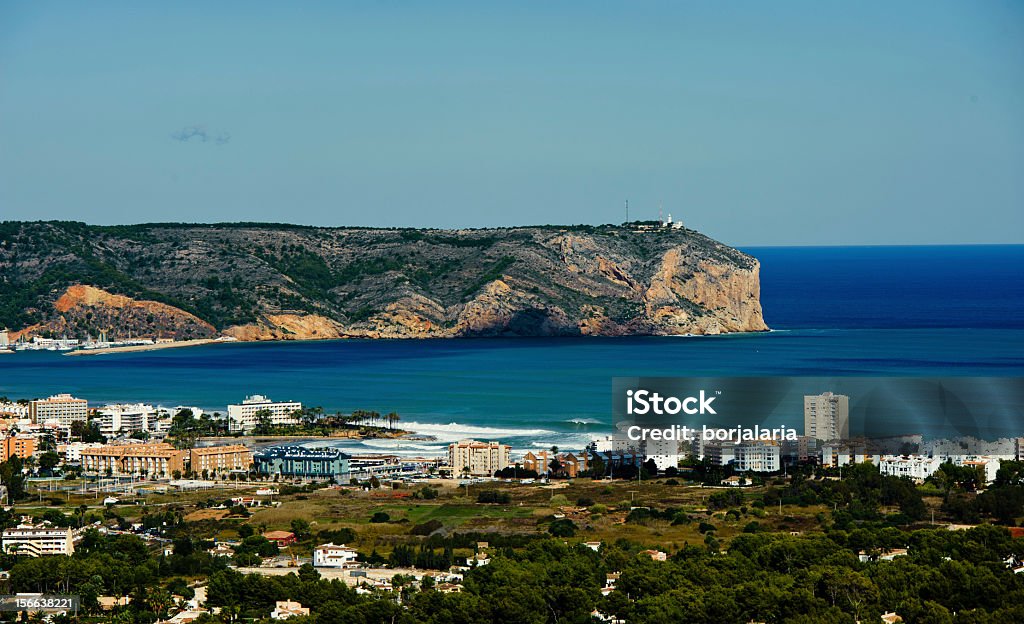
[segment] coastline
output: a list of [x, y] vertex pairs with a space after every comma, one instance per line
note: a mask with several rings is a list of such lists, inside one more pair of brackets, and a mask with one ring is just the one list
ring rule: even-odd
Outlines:
[[233, 340], [226, 340], [222, 338], [215, 338], [211, 339], [198, 339], [182, 341], [176, 341], [156, 343], [151, 345], [135, 345], [90, 349], [80, 349], [64, 353], [63, 355], [70, 356], [97, 355], [134, 352], [140, 352], [176, 348], [202, 346], [212, 344], [221, 344], [229, 342], [236, 342]]

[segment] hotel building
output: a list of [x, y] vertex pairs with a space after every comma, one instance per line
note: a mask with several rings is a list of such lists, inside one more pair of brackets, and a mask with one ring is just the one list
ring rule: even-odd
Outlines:
[[259, 423], [259, 414], [268, 413], [271, 426], [287, 426], [299, 424], [299, 420], [294, 413], [302, 409], [302, 404], [298, 402], [274, 402], [262, 395], [253, 395], [248, 397], [240, 404], [232, 404], [227, 406], [229, 431], [253, 431]]
[[829, 391], [819, 395], [810, 395], [804, 396], [804, 435], [809, 437], [827, 441], [849, 438], [849, 397], [845, 395], [836, 395]]
[[492, 476], [496, 471], [501, 470], [510, 465], [510, 446], [502, 444], [496, 441], [486, 442], [481, 442], [473, 440], [462, 440], [449, 446], [448, 457], [448, 463], [455, 475], [468, 474], [478, 476]]
[[88, 414], [87, 400], [73, 397], [69, 394], [58, 394], [45, 399], [32, 400], [29, 405], [29, 416], [32, 422], [38, 424], [56, 424], [67, 428], [74, 422], [86, 422]]
[[253, 464], [253, 455], [249, 448], [242, 445], [226, 445], [191, 449], [189, 453], [190, 469], [193, 473], [201, 473], [205, 470], [209, 474], [227, 473], [233, 471], [248, 471]]
[[35, 557], [53, 555], [62, 555], [71, 556], [74, 552], [73, 533], [71, 528], [19, 526], [15, 528], [4, 529], [2, 536], [2, 544], [3, 552], [7, 554], [17, 554]]

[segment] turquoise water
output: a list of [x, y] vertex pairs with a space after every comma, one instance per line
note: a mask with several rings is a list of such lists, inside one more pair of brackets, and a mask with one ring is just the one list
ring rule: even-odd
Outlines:
[[[219, 411], [253, 392], [325, 407], [327, 411], [363, 409], [400, 413], [403, 427], [437, 437], [438, 443], [466, 436], [506, 440], [520, 447], [582, 444], [593, 434], [610, 430], [610, 393], [612, 377], [697, 376], [1024, 376], [1024, 279], [1020, 270], [1024, 247], [995, 248], [881, 248], [789, 250], [759, 250], [764, 269], [762, 300], [769, 325], [789, 328], [764, 334], [710, 337], [671, 337], [390, 341], [349, 341], [230, 344], [142, 353], [69, 358], [53, 352], [24, 352], [0, 356], [0, 394], [23, 399], [68, 391], [95, 404], [117, 401], [142, 401], [169, 406], [186, 404]], [[838, 285], [823, 284], [822, 264], [838, 265]], [[404, 443], [403, 452], [427, 452], [440, 448], [437, 444]], [[905, 289], [899, 289], [898, 273], [913, 270]], [[857, 266], [862, 267], [862, 286], [852, 287]], [[391, 441], [368, 441], [368, 447], [391, 448]], [[919, 275], [924, 265], [932, 267], [925, 280]]]

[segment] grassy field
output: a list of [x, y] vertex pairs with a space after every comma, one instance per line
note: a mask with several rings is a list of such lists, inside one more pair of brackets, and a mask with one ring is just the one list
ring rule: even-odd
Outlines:
[[[184, 529], [195, 537], [229, 539], [238, 537], [238, 528], [247, 523], [257, 531], [290, 530], [294, 520], [309, 522], [311, 537], [297, 548], [307, 550], [317, 541], [316, 533], [348, 528], [357, 534], [352, 545], [365, 552], [375, 548], [384, 555], [398, 544], [421, 541], [425, 526], [445, 534], [472, 533], [495, 535], [547, 535], [549, 524], [556, 516], [569, 518], [578, 529], [571, 541], [614, 541], [623, 538], [652, 547], [675, 549], [685, 544], [704, 544], [701, 523], [713, 524], [715, 537], [724, 546], [753, 521], [766, 531], [814, 532], [820, 529], [819, 514], [828, 510], [819, 506], [761, 508], [755, 505], [763, 490], [759, 488], [742, 488], [743, 501], [727, 517], [726, 510], [707, 511], [708, 497], [722, 489], [669, 484], [664, 479], [640, 482], [578, 480], [547, 485], [502, 482], [459, 487], [453, 481], [431, 483], [438, 492], [436, 499], [412, 497], [421, 487], [365, 491], [357, 488], [326, 488], [275, 496], [276, 506], [253, 508], [249, 517], [227, 516], [226, 511], [208, 508], [236, 496], [252, 496], [259, 485], [235, 486], [201, 491], [157, 493], [138, 498], [134, 504], [119, 504], [106, 511], [100, 498], [71, 495], [27, 503], [18, 506], [19, 513], [39, 515], [52, 508], [71, 514], [81, 513], [80, 506], [86, 504], [88, 520], [116, 514], [133, 523], [148, 514], [170, 511], [184, 518]], [[658, 511], [673, 508], [686, 517], [682, 523], [660, 518], [625, 522], [631, 508], [648, 507]], [[491, 489], [508, 495], [508, 504], [478, 504], [477, 495]], [[370, 522], [377, 512], [387, 513], [387, 522]]]

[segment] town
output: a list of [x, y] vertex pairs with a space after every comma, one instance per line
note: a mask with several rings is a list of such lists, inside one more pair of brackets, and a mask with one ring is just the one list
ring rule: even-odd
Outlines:
[[[331, 415], [297, 402], [252, 395], [215, 413], [193, 405], [97, 404], [65, 393], [43, 398], [0, 399], [0, 491], [5, 501], [0, 580], [12, 596], [75, 593], [81, 613], [51, 609], [50, 620], [79, 616], [101, 621], [116, 614], [150, 613], [153, 620], [173, 623], [302, 618], [324, 609], [377, 609], [415, 621], [419, 611], [462, 600], [502, 581], [486, 571], [540, 566], [553, 555], [584, 570], [586, 588], [565, 614], [570, 621], [624, 622], [648, 609], [669, 609], [639, 585], [675, 566], [716, 565], [715, 557], [741, 557], [750, 562], [781, 547], [847, 553], [853, 558], [837, 587], [859, 586], [866, 598], [827, 601], [817, 606], [825, 618], [853, 613], [861, 621], [916, 621], [923, 609], [953, 611], [940, 603], [909, 605], [882, 592], [873, 576], [900, 557], [921, 565], [963, 556], [964, 543], [991, 543], [972, 565], [990, 561], [1011, 580], [1024, 571], [1024, 456], [1024, 438], [931, 440], [915, 434], [881, 439], [850, 438], [849, 397], [828, 392], [803, 398], [803, 434], [793, 440], [649, 439], [639, 444], [623, 435], [597, 436], [586, 448], [517, 450], [499, 441], [457, 440], [439, 457], [347, 452], [330, 443], [358, 438], [403, 436], [398, 415], [359, 411]], [[68, 586], [32, 562], [62, 556], [81, 566], [125, 548], [138, 563], [153, 562], [155, 573], [142, 587], [103, 572]], [[498, 601], [476, 621], [548, 621], [514, 616], [519, 606]], [[769, 608], [735, 606], [747, 621], [778, 622]], [[242, 583], [257, 583], [259, 598], [249, 602], [238, 592]], [[985, 608], [982, 595], [963, 602]]]

